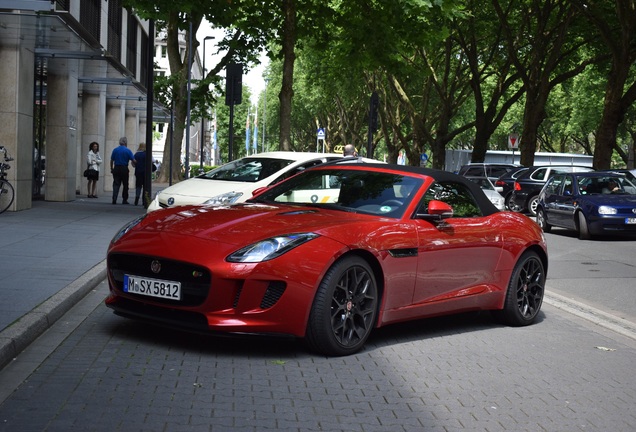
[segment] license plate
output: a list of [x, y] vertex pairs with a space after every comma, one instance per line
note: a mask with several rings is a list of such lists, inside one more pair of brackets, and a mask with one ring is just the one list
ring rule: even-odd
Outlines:
[[125, 292], [160, 298], [175, 300], [181, 300], [181, 282], [161, 280], [138, 276], [130, 275], [124, 275], [124, 280], [123, 291]]
[[625, 224], [636, 224], [636, 217], [628, 217], [626, 218], [625, 219]]

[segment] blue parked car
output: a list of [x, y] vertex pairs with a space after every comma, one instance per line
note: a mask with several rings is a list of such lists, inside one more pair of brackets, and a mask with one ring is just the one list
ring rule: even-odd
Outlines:
[[539, 194], [536, 218], [537, 222], [544, 232], [549, 232], [553, 225], [578, 231], [579, 239], [589, 239], [596, 235], [607, 234], [636, 234], [636, 186], [631, 176], [629, 180], [625, 174], [615, 172], [576, 172], [556, 174], [549, 180]]

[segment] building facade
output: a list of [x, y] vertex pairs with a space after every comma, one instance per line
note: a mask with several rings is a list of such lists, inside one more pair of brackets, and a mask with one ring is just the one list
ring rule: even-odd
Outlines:
[[97, 194], [112, 191], [112, 178], [109, 167], [110, 154], [121, 136], [126, 136], [133, 153], [139, 143], [146, 142], [148, 114], [165, 118], [167, 111], [160, 106], [148, 103], [147, 90], [152, 84], [152, 59], [154, 51], [154, 35], [149, 35], [152, 25], [136, 16], [121, 5], [121, 0], [0, 0], [0, 125], [0, 142], [14, 158], [7, 176], [17, 192], [10, 211], [29, 209], [34, 199], [44, 199], [48, 201], [72, 201], [79, 195], [86, 195], [86, 182], [83, 176], [89, 144], [94, 141], [98, 142], [103, 160]]

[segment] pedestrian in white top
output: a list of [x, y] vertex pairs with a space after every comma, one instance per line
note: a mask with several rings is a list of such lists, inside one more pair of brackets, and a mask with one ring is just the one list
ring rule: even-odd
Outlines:
[[88, 185], [88, 198], [97, 198], [96, 194], [97, 182], [99, 176], [100, 166], [102, 162], [102, 159], [99, 153], [99, 144], [96, 142], [92, 142], [89, 146], [89, 151], [87, 155], [87, 159], [88, 169], [87, 173]]

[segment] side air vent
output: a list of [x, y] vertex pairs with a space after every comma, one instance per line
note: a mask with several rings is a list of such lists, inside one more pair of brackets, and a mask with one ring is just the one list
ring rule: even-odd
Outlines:
[[286, 288], [286, 283], [279, 281], [272, 281], [269, 285], [261, 302], [260, 307], [264, 309], [270, 308], [276, 304], [283, 294]]

